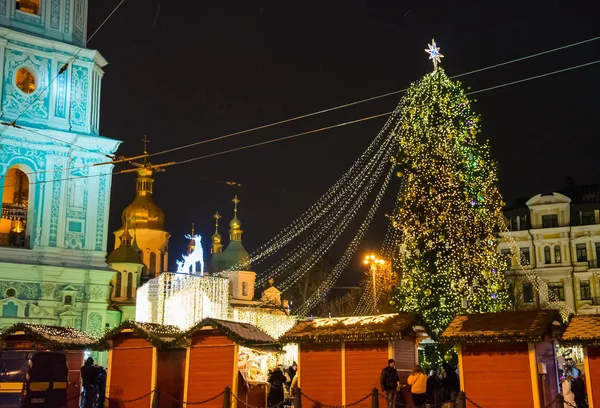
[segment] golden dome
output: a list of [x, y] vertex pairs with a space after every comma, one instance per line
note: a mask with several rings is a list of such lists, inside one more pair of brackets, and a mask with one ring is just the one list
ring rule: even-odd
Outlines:
[[127, 227], [137, 229], [142, 228], [163, 230], [164, 222], [164, 213], [160, 207], [153, 201], [152, 194], [152, 186], [154, 181], [152, 178], [153, 170], [150, 166], [137, 169], [138, 176], [136, 183], [136, 196], [133, 202], [123, 211], [122, 216], [123, 225], [127, 224]]
[[212, 235], [212, 243], [220, 244], [222, 240], [222, 239], [221, 235], [217, 232], [216, 233]]
[[241, 229], [241, 224], [240, 220], [236, 217], [230, 221], [229, 226], [231, 230]]
[[163, 230], [164, 222], [164, 213], [160, 207], [152, 200], [151, 196], [145, 195], [147, 196], [137, 196], [131, 204], [123, 210], [122, 217], [123, 225], [127, 224], [129, 228], [138, 229], [154, 229]]

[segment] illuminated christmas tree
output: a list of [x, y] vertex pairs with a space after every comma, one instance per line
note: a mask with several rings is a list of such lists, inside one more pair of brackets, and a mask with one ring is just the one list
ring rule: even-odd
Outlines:
[[434, 63], [434, 71], [412, 85], [402, 99], [399, 110], [399, 118], [394, 130], [400, 145], [400, 152], [396, 160], [399, 176], [403, 179], [397, 212], [392, 219], [393, 226], [399, 230], [400, 246], [395, 268], [399, 271], [402, 282], [391, 300], [399, 310], [420, 313], [433, 338], [438, 337], [457, 314], [505, 310], [510, 304], [508, 287], [503, 272], [507, 264], [496, 248], [496, 233], [503, 203], [497, 187], [497, 175], [495, 163], [491, 160], [488, 142], [476, 140], [480, 129], [480, 119], [471, 109], [471, 104], [459, 82], [450, 80], [442, 69], [436, 66], [441, 56], [434, 42], [428, 51]]

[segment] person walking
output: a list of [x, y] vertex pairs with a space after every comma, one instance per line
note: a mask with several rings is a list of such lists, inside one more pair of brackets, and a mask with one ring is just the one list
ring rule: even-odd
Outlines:
[[383, 369], [381, 375], [380, 382], [382, 391], [385, 393], [387, 402], [387, 408], [395, 408], [397, 395], [397, 391], [399, 379], [398, 373], [395, 367], [395, 359], [388, 359], [388, 366]]
[[427, 399], [427, 376], [424, 371], [420, 365], [416, 365], [411, 374], [408, 378], [407, 382], [410, 388], [414, 405], [419, 408], [424, 407]]
[[81, 374], [81, 378], [83, 393], [83, 408], [93, 408], [96, 401], [97, 393], [97, 387], [98, 373], [96, 367], [94, 367], [94, 361], [92, 357], [88, 357], [84, 364], [80, 370]]
[[270, 373], [267, 381], [270, 385], [270, 388], [268, 396], [268, 406], [270, 407], [274, 406], [278, 404], [282, 404], [284, 400], [284, 385], [286, 381], [286, 377], [279, 366], [273, 369]]

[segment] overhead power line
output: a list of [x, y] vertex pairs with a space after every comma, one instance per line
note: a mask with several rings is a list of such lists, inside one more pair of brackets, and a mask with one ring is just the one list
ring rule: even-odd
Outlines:
[[[348, 103], [279, 121], [251, 128], [196, 142], [144, 155], [136, 156], [126, 160], [134, 160], [146, 157], [156, 156], [224, 139], [260, 130], [311, 117], [365, 103], [405, 92], [408, 88], [398, 90], [386, 93]], [[595, 41], [600, 40], [600, 36], [596, 36], [585, 40], [522, 57], [467, 72], [450, 77], [452, 80], [458, 78], [473, 74], [482, 72], [515, 63], [545, 55]]]
[[[391, 111], [350, 121], [340, 123], [329, 126], [298, 133], [266, 141], [255, 143], [237, 148], [226, 150], [171, 163], [171, 166], [183, 164], [225, 154], [286, 140], [320, 132], [353, 124], [363, 122], [381, 117], [391, 114], [394, 111]], [[513, 85], [561, 73], [566, 72], [600, 63], [600, 60], [594, 61], [546, 73], [490, 87], [480, 90], [468, 92], [467, 95], [472, 95]], [[94, 175], [70, 177], [57, 180], [50, 180], [31, 183], [32, 184], [39, 184], [57, 181], [62, 181], [83, 178], [90, 178], [103, 176], [107, 174]], [[124, 170], [120, 171], [112, 172], [112, 175], [125, 174], [130, 173], [132, 170]], [[38, 172], [33, 172], [29, 174], [35, 174]]]

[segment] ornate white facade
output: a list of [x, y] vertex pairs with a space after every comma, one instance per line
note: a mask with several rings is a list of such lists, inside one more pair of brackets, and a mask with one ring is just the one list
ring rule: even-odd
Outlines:
[[[572, 185], [559, 193], [539, 194], [531, 198], [522, 206], [504, 212], [511, 234], [520, 249], [523, 258], [532, 265], [539, 276], [547, 282], [551, 300], [566, 302], [570, 308], [578, 314], [593, 313], [600, 313], [600, 186], [596, 185], [576, 186]], [[508, 239], [508, 233], [503, 233], [498, 251], [507, 255], [509, 269], [507, 276], [514, 288], [515, 304], [518, 309], [543, 307], [549, 299], [541, 298], [532, 285], [519, 270], [516, 255], [512, 249]]]
[[115, 273], [105, 263], [107, 239], [112, 165], [93, 166], [107, 160], [117, 149], [120, 142], [99, 135], [100, 88], [105, 60], [97, 51], [78, 48], [85, 43], [87, 18], [87, 0], [40, 0], [20, 1], [0, 0], [0, 71], [3, 81], [0, 91], [0, 110], [3, 123], [17, 126], [0, 126], [0, 194], [2, 198], [2, 218], [0, 222], [0, 326], [6, 326], [17, 321], [70, 326], [90, 332], [102, 332], [106, 326], [110, 281]]

